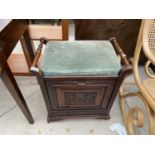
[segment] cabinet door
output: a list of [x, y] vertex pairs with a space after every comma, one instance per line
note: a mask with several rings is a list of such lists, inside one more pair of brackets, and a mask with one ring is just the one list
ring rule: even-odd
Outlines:
[[56, 92], [57, 96], [58, 106], [61, 108], [83, 108], [96, 107], [100, 107], [102, 102], [102, 96], [104, 95], [105, 91], [105, 89], [100, 87], [88, 87], [70, 86], [62, 86], [60, 87], [56, 87]]
[[62, 109], [83, 109], [106, 108], [109, 102], [110, 97], [112, 93], [115, 81], [76, 81], [72, 80], [74, 81], [62, 81], [60, 82], [54, 81], [51, 85], [49, 80], [47, 84], [50, 99], [51, 101], [52, 106], [55, 110]]

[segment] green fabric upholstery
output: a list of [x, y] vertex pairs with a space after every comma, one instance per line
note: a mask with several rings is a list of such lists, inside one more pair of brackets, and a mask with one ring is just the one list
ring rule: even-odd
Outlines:
[[98, 75], [117, 76], [119, 71], [120, 71], [121, 67], [120, 63], [110, 42], [108, 41], [49, 41], [46, 46], [45, 49], [43, 58], [41, 62], [41, 66], [40, 67], [44, 74], [45, 75], [52, 75], [50, 76], [57, 75]]

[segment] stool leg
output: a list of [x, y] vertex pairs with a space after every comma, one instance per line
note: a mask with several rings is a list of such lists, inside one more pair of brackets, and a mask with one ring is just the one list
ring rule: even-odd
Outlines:
[[34, 123], [34, 121], [30, 112], [28, 108], [24, 98], [16, 82], [10, 69], [7, 63], [5, 64], [5, 68], [1, 76], [1, 78], [5, 85], [6, 86], [13, 97], [21, 110], [31, 125], [32, 124]]

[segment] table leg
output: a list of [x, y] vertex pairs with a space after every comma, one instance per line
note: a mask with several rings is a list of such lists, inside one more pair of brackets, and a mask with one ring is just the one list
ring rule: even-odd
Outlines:
[[34, 58], [34, 52], [35, 48], [34, 50], [34, 45], [32, 41], [31, 42], [30, 37], [28, 31], [29, 30], [26, 30], [23, 35], [23, 36], [20, 40], [20, 41], [23, 51], [24, 54], [27, 62], [28, 68], [30, 68], [33, 60]]
[[32, 124], [34, 123], [34, 121], [30, 112], [28, 108], [24, 98], [18, 86], [16, 81], [15, 80], [11, 71], [7, 63], [5, 65], [4, 71], [2, 73], [1, 78], [5, 85], [8, 89], [9, 91], [12, 95], [19, 107], [31, 125]]
[[23, 43], [22, 41], [23, 45], [22, 48], [23, 46], [23, 50], [25, 54], [25, 55], [29, 55], [29, 58], [31, 62], [31, 64], [34, 58], [34, 52], [35, 48], [34, 50], [34, 45], [30, 38], [28, 31], [29, 30], [26, 30], [23, 35]]

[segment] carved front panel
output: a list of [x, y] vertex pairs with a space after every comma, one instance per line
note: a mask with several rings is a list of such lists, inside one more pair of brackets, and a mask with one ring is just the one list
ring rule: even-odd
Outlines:
[[114, 80], [105, 79], [104, 81], [102, 80], [78, 80], [80, 81], [74, 80], [61, 80], [49, 81], [49, 80], [45, 83], [47, 83], [48, 92], [51, 104], [50, 105], [52, 110], [60, 110], [79, 109], [77, 110], [84, 109], [101, 109], [99, 108], [105, 109], [107, 108], [111, 94], [113, 90], [115, 82]]
[[58, 88], [56, 89], [57, 95], [58, 106], [61, 108], [79, 108], [97, 107], [101, 106], [102, 100], [103, 97], [106, 89], [93, 87], [90, 89], [86, 87], [87, 88], [81, 88], [83, 89], [76, 87], [71, 87], [70, 89], [66, 88], [62, 87], [64, 88]]
[[82, 92], [79, 91], [75, 92], [64, 92], [64, 101], [65, 99], [64, 104], [67, 105], [95, 105], [97, 94], [97, 92]]

